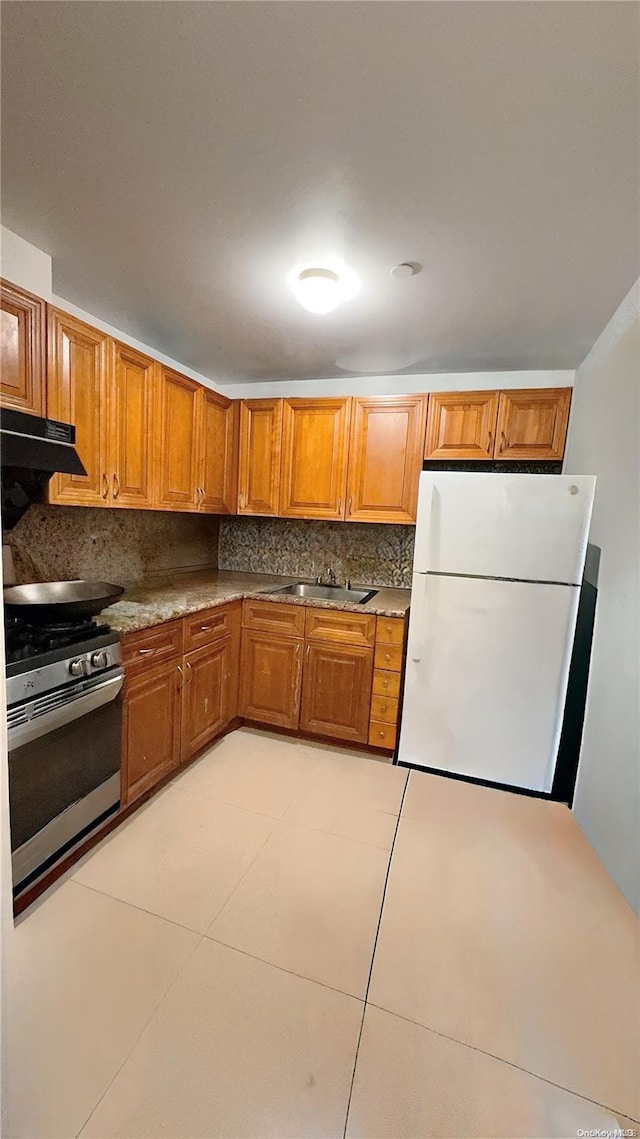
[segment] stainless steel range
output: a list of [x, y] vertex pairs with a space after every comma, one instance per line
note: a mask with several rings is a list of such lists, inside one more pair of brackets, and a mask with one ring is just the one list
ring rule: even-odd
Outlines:
[[81, 616], [63, 623], [29, 625], [23, 618], [8, 618], [5, 625], [7, 661], [7, 707], [11, 836], [14, 894], [19, 895], [109, 816], [119, 806], [123, 668], [118, 634]]

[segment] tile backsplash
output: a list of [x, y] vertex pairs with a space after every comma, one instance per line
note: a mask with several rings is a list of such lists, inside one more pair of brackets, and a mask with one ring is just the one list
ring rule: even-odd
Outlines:
[[151, 573], [175, 569], [217, 567], [218, 517], [174, 512], [138, 511], [32, 505], [20, 521], [3, 539], [11, 548], [17, 583], [80, 578], [110, 581], [120, 584], [135, 582]]
[[329, 566], [333, 568], [340, 584], [349, 576], [354, 583], [382, 586], [410, 587], [415, 528], [411, 526], [310, 521], [270, 518], [234, 517], [221, 519], [219, 540], [218, 565], [219, 569], [284, 575], [312, 579], [320, 573], [324, 577]]

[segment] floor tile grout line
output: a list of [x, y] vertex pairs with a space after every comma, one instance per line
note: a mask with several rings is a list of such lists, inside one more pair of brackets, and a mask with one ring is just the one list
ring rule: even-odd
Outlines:
[[615, 1113], [619, 1112], [634, 1122], [640, 1122], [628, 1113], [575, 1090], [558, 1083], [540, 1074], [522, 1066], [506, 1058], [464, 1041], [419, 1022], [376, 1003], [366, 1000], [367, 1005], [412, 1025], [441, 1038], [495, 1060], [532, 1077], [604, 1109]]
[[165, 916], [129, 901], [107, 891], [72, 878], [70, 882], [92, 892], [142, 913], [202, 938], [205, 934], [201, 931], [176, 920]]
[[109, 1081], [80, 1128], [76, 1133], [75, 1139], [79, 1137], [104, 1099], [108, 1092], [134, 1051], [146, 1030], [155, 1016], [161, 1004], [181, 975], [204, 939], [204, 935], [197, 935], [198, 939], [192, 950], [156, 1002], [150, 1014], [126, 1054]]
[[262, 964], [291, 976], [321, 987], [364, 1005], [364, 997], [350, 993], [324, 982], [280, 965], [251, 953], [236, 946], [205, 933], [202, 938], [229, 949]]
[[[392, 848], [358, 839], [319, 827], [313, 826], [279, 815], [271, 815], [238, 805], [227, 800], [215, 798], [206, 795], [196, 796], [194, 792], [177, 787], [174, 789], [195, 798], [205, 798], [210, 802], [226, 806], [255, 815], [260, 818], [266, 818], [278, 823], [285, 823], [292, 826], [296, 826], [319, 833], [325, 834], [376, 849], [388, 851]], [[375, 808], [367, 808], [370, 810], [388, 817], [397, 819], [400, 815], [393, 811], [386, 811]], [[354, 810], [363, 809], [354, 807]]]
[[402, 815], [402, 810], [411, 772], [409, 770], [404, 785], [392, 841], [383, 888], [370, 965], [365, 992], [361, 1022], [356, 1045], [352, 1075], [346, 1109], [343, 1133], [343, 1139], [346, 1139], [348, 1123], [355, 1081], [356, 1072], [366, 1013], [367, 1003], [373, 970], [378, 940], [384, 908], [393, 855], [398, 831]]

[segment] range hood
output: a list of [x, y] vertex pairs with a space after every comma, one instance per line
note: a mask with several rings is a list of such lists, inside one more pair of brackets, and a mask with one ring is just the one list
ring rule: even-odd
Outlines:
[[0, 474], [2, 497], [2, 523], [5, 530], [12, 530], [32, 502], [40, 501], [45, 486], [54, 473], [86, 475], [86, 471], [75, 449], [75, 426], [57, 421], [39, 417], [8, 408], [0, 408]]

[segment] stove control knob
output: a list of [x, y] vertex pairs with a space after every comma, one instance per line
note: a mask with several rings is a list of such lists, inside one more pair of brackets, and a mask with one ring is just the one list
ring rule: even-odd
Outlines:
[[83, 659], [78, 659], [70, 662], [69, 669], [70, 674], [74, 677], [80, 677], [86, 675], [87, 671], [87, 662]]
[[107, 653], [103, 651], [99, 651], [92, 654], [91, 661], [91, 665], [95, 668], [104, 668], [108, 666], [109, 662], [109, 658]]

